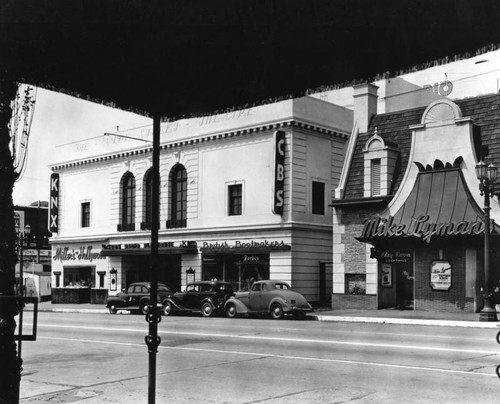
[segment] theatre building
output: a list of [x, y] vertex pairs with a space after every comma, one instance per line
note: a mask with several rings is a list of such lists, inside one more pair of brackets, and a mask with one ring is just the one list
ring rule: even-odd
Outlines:
[[[334, 215], [333, 240], [333, 308], [361, 308], [378, 309], [396, 307], [403, 309], [451, 312], [479, 312], [483, 306], [484, 256], [484, 198], [481, 194], [475, 168], [480, 160], [500, 167], [500, 94], [494, 94], [453, 101], [443, 97], [419, 108], [381, 114], [377, 114], [377, 87], [370, 84], [354, 87], [354, 129], [348, 145], [342, 175], [332, 203]], [[491, 262], [494, 286], [498, 286], [498, 270], [500, 266], [499, 213], [498, 195], [491, 197]]]
[[[346, 143], [352, 128], [352, 111], [311, 97], [306, 97], [222, 114], [167, 123], [161, 125], [160, 176], [159, 280], [175, 291], [183, 289], [188, 281], [214, 279], [230, 281], [237, 290], [247, 288], [254, 280], [271, 278], [287, 281], [312, 302], [326, 301], [332, 290], [331, 254], [333, 217], [329, 206], [340, 177]], [[133, 282], [149, 280], [152, 182], [152, 145], [138, 140], [151, 141], [151, 127], [120, 133], [120, 137], [108, 136], [66, 145], [52, 166], [51, 207], [53, 301], [100, 302]]]

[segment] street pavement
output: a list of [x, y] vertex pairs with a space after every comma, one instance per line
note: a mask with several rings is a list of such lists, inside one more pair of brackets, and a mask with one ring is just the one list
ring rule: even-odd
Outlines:
[[[447, 313], [426, 311], [390, 309], [372, 310], [333, 310], [329, 308], [321, 307], [315, 309], [313, 313], [309, 313], [307, 317], [313, 320], [319, 321], [340, 322], [370, 323], [389, 324], [406, 324], [438, 326], [459, 327], [484, 328], [495, 328], [500, 327], [500, 322], [479, 322], [479, 313]], [[38, 303], [38, 310], [40, 311], [71, 313], [108, 313], [108, 309], [104, 305], [92, 304], [54, 304], [50, 301], [47, 301]], [[33, 310], [33, 305], [27, 305], [25, 310]], [[500, 320], [500, 312], [498, 316]]]

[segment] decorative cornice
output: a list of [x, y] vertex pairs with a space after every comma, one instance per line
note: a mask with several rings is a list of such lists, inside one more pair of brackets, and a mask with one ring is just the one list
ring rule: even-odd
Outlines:
[[[205, 143], [223, 140], [230, 138], [261, 132], [268, 130], [276, 130], [280, 128], [293, 127], [304, 129], [327, 135], [344, 139], [348, 138], [349, 134], [340, 132], [309, 123], [294, 120], [290, 120], [277, 123], [264, 125], [215, 134], [210, 134], [197, 138], [177, 141], [160, 145], [160, 150], [168, 150], [182, 147], [198, 145]], [[106, 161], [152, 153], [152, 146], [149, 147], [113, 153], [96, 157], [92, 157], [54, 165], [51, 168], [52, 171], [58, 171], [63, 169], [82, 166], [89, 165]]]

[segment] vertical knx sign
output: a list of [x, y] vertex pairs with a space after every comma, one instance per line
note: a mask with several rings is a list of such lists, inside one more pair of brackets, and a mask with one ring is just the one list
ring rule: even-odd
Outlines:
[[59, 174], [53, 172], [50, 179], [50, 191], [49, 214], [49, 231], [53, 233], [58, 233], [58, 216], [59, 194]]
[[284, 131], [279, 130], [274, 133], [274, 151], [275, 161], [274, 184], [274, 199], [273, 210], [274, 214], [281, 215], [283, 214], [284, 204], [284, 190], [285, 168], [285, 146], [286, 142], [285, 135], [286, 135]]

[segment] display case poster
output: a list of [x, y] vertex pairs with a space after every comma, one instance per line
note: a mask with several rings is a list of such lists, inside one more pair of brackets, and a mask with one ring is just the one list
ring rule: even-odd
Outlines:
[[452, 271], [451, 264], [447, 261], [434, 261], [431, 265], [430, 282], [433, 290], [441, 290], [448, 291], [451, 287], [452, 275]]
[[391, 264], [385, 263], [383, 264], [382, 265], [382, 270], [381, 285], [387, 287], [393, 286], [392, 285], [392, 268]]

